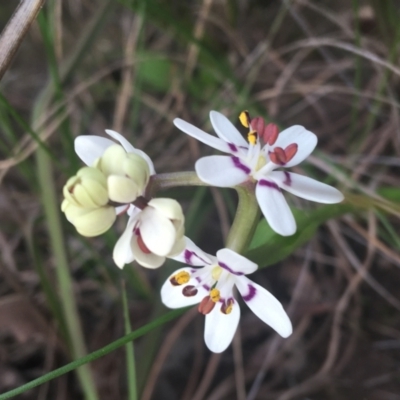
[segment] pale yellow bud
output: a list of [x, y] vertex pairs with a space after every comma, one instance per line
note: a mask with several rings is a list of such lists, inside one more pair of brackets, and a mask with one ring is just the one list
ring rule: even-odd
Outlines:
[[69, 222], [73, 224], [79, 233], [84, 236], [89, 237], [97, 236], [107, 231], [113, 224], [116, 218], [116, 213], [114, 207], [110, 206], [105, 206], [97, 208], [87, 208], [76, 206], [65, 199], [62, 204], [61, 208]]
[[106, 178], [102, 172], [95, 168], [89, 167], [85, 167], [80, 169], [77, 174], [69, 179], [63, 189], [63, 193], [66, 200], [70, 203], [78, 207], [91, 208], [97, 208], [106, 205], [108, 202], [107, 183]]
[[122, 146], [118, 145], [113, 145], [106, 149], [102, 156], [95, 162], [94, 166], [102, 171], [107, 176], [108, 194], [109, 198], [113, 201], [121, 203], [128, 203], [134, 201], [138, 196], [142, 195], [149, 180], [150, 176], [150, 170], [148, 164], [140, 155], [133, 153], [126, 153]]

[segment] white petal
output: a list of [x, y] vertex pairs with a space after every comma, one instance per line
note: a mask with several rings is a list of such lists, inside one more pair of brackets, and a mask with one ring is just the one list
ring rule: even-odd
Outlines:
[[330, 204], [341, 202], [344, 198], [343, 194], [338, 190], [331, 186], [308, 177], [294, 173], [290, 173], [285, 171], [275, 171], [270, 174], [270, 177], [278, 183], [280, 187], [295, 195], [305, 199], [321, 203]]
[[258, 267], [255, 263], [242, 256], [228, 248], [225, 248], [220, 250], [216, 253], [219, 265], [226, 270], [231, 273], [238, 276], [250, 274], [256, 271]]
[[251, 170], [244, 162], [237, 157], [225, 156], [208, 156], [199, 159], [194, 166], [197, 174], [201, 180], [211, 185], [221, 187], [230, 187], [235, 186], [246, 181]]
[[284, 149], [290, 144], [295, 143], [299, 146], [296, 154], [289, 162], [284, 165], [286, 167], [291, 167], [298, 164], [308, 157], [312, 153], [316, 146], [318, 140], [315, 134], [307, 130], [303, 126], [297, 125], [291, 127], [286, 129], [279, 134], [276, 142], [271, 148], [280, 147]]
[[184, 307], [192, 305], [199, 303], [204, 297], [208, 295], [208, 292], [201, 286], [198, 287], [198, 292], [195, 296], [187, 297], [182, 294], [183, 287], [190, 285], [196, 286], [199, 283], [194, 279], [190, 279], [188, 283], [184, 285], [177, 286], [171, 285], [170, 278], [176, 274], [181, 271], [185, 271], [190, 273], [191, 269], [189, 268], [183, 268], [176, 271], [166, 280], [161, 289], [161, 299], [164, 305], [172, 309]]
[[157, 255], [153, 253], [144, 253], [139, 246], [137, 240], [138, 236], [134, 235], [131, 241], [131, 248], [133, 256], [137, 263], [144, 267], [152, 269], [158, 268], [164, 264], [166, 258], [162, 256]]
[[280, 303], [272, 294], [262, 287], [245, 277], [239, 277], [235, 279], [237, 287], [243, 299], [249, 307], [260, 319], [271, 327], [280, 335], [285, 338], [291, 335], [292, 331], [292, 325], [288, 316]]
[[153, 198], [147, 204], [157, 210], [161, 214], [170, 219], [182, 220], [184, 217], [181, 206], [176, 200], [168, 198]]
[[115, 144], [112, 140], [98, 136], [82, 135], [75, 138], [74, 145], [75, 151], [81, 160], [88, 166], [92, 166], [95, 160], [103, 155], [104, 151], [109, 147]]
[[172, 257], [174, 260], [190, 265], [195, 266], [199, 266], [210, 265], [213, 261], [214, 257], [206, 253], [199, 248], [192, 240], [185, 236], [185, 248], [182, 253], [176, 256]]
[[248, 148], [248, 144], [236, 127], [222, 114], [215, 111], [210, 111], [210, 119], [213, 127], [215, 131], [220, 138], [226, 142], [231, 143], [237, 146], [243, 146]]
[[256, 186], [256, 198], [263, 214], [270, 226], [273, 230], [283, 236], [289, 236], [295, 233], [296, 229], [296, 223], [292, 213], [281, 191], [281, 190], [275, 182], [265, 179], [261, 179]]
[[153, 253], [159, 256], [167, 256], [171, 250], [175, 243], [176, 237], [176, 231], [172, 222], [157, 211], [151, 207], [146, 207], [142, 212], [140, 218], [141, 222], [139, 227], [141, 236], [147, 248]]
[[149, 167], [150, 171], [150, 175], [154, 175], [155, 173], [154, 165], [150, 158], [147, 154], [140, 150], [135, 148], [124, 136], [115, 131], [111, 130], [106, 130], [107, 134], [112, 137], [116, 140], [122, 145], [126, 152], [140, 155], [147, 163]]
[[137, 220], [137, 215], [130, 217], [125, 230], [118, 240], [114, 247], [113, 252], [113, 257], [114, 261], [118, 267], [122, 269], [124, 265], [133, 261], [134, 257], [132, 253], [131, 246], [131, 242], [133, 235], [133, 230]]
[[177, 118], [173, 120], [175, 126], [187, 134], [208, 145], [209, 146], [214, 148], [223, 152], [230, 153], [231, 151], [229, 146], [226, 142], [203, 131], [191, 124], [181, 119]]
[[205, 322], [205, 327], [204, 338], [207, 346], [213, 353], [222, 353], [230, 344], [236, 331], [240, 318], [240, 309], [238, 304], [235, 300], [231, 314], [223, 314], [220, 309], [220, 303], [217, 303], [213, 310], [208, 314], [206, 315]]

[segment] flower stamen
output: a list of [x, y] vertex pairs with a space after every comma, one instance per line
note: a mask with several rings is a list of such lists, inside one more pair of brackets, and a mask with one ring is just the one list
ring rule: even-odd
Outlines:
[[210, 313], [213, 309], [214, 308], [216, 303], [215, 302], [211, 300], [210, 296], [207, 296], [203, 298], [198, 307], [198, 310], [201, 314], [206, 315]]
[[223, 303], [220, 310], [221, 310], [221, 312], [227, 315], [231, 313], [232, 311], [234, 302], [233, 299], [228, 299], [227, 301]]
[[[184, 271], [181, 271], [177, 273], [177, 274], [170, 278], [170, 281], [173, 286], [179, 286], [189, 282], [190, 278], [190, 274], [188, 272]], [[189, 287], [191, 286], [186, 286]]]
[[182, 294], [186, 297], [191, 297], [195, 296], [198, 292], [198, 290], [195, 286], [191, 285], [186, 285], [182, 290]]
[[213, 302], [216, 303], [220, 300], [221, 296], [220, 295], [220, 291], [216, 288], [214, 288], [210, 290], [210, 297]]

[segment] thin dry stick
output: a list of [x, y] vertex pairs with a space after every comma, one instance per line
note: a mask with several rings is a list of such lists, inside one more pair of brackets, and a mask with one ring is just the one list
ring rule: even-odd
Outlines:
[[236, 396], [237, 400], [245, 400], [246, 398], [245, 380], [244, 371], [243, 361], [242, 344], [241, 338], [240, 327], [238, 327], [233, 340], [233, 349], [235, 369], [235, 376]]
[[[248, 395], [247, 400], [254, 400], [259, 392], [261, 385], [270, 366], [283, 341], [283, 340], [280, 336], [276, 334], [269, 345], [266, 356], [260, 369], [258, 372]], [[307, 292], [306, 288], [308, 281], [308, 267], [311, 256], [311, 247], [308, 245], [306, 256], [299, 275], [293, 292], [293, 296], [287, 311], [290, 317], [294, 314], [297, 305], [301, 299], [302, 295]]]
[[197, 314], [197, 308], [193, 308], [184, 314], [174, 326], [165, 339], [163, 345], [158, 354], [154, 362], [148, 378], [142, 395], [141, 400], [150, 400], [155, 387], [155, 383], [164, 363], [174, 344], [183, 331], [190, 323]]
[[[334, 318], [331, 330], [331, 339], [325, 361], [318, 372], [310, 378], [303, 382], [299, 385], [287, 391], [280, 396], [277, 400], [290, 400], [317, 390], [325, 385], [331, 378], [331, 372], [338, 354], [341, 335], [341, 324], [346, 310], [354, 293], [363, 280], [367, 270], [371, 265], [375, 251], [372, 239], [368, 244], [368, 250], [366, 258], [361, 268], [357, 270], [357, 274], [354, 275], [340, 299], [335, 309]], [[344, 250], [342, 246], [344, 241], [341, 236], [338, 227], [336, 223], [332, 221], [329, 226], [336, 241], [341, 249]], [[376, 219], [373, 213], [369, 212], [369, 234], [371, 238], [376, 237]], [[346, 248], [344, 252], [350, 263], [354, 255], [348, 253]]]
[[0, 37], [0, 79], [2, 78], [12, 60], [14, 55], [19, 47], [28, 29], [43, 5], [45, 0], [22, 0], [6, 26], [3, 31]]
[[217, 354], [213, 353], [210, 358], [205, 370], [205, 373], [202, 380], [199, 385], [197, 390], [192, 399], [193, 400], [203, 400], [206, 393], [211, 383], [215, 376], [216, 370], [219, 364], [221, 357], [222, 352]]
[[[203, 0], [202, 7], [194, 29], [194, 36], [197, 40], [201, 39], [204, 33], [205, 23], [211, 7], [213, 0]], [[192, 43], [189, 48], [187, 59], [186, 67], [184, 75], [187, 80], [192, 76], [193, 71], [196, 64], [199, 52], [199, 48], [196, 43]]]
[[[113, 129], [119, 132], [122, 128], [129, 102], [129, 101], [132, 96], [134, 74], [132, 66], [126, 66], [123, 71], [122, 80], [122, 85], [120, 93], [118, 97], [114, 115]], [[126, 44], [125, 49], [125, 61], [127, 65], [133, 58], [136, 50], [138, 38], [143, 24], [143, 17], [139, 14], [134, 17]]]

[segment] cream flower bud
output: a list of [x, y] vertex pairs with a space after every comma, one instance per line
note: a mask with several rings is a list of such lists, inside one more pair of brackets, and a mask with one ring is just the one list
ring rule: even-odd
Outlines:
[[95, 208], [86, 208], [77, 206], [71, 203], [66, 199], [64, 199], [61, 208], [69, 222], [71, 222], [79, 233], [84, 236], [89, 237], [97, 236], [107, 231], [113, 224], [116, 218], [116, 213], [114, 207], [110, 206], [106, 206]]
[[77, 174], [68, 180], [63, 189], [63, 195], [68, 202], [78, 207], [95, 208], [103, 206], [108, 203], [107, 182], [104, 174], [96, 168], [89, 167], [85, 167], [80, 169]]
[[77, 174], [69, 179], [63, 189], [63, 193], [65, 198], [62, 203], [61, 208], [69, 222], [73, 224], [79, 233], [85, 236], [90, 237], [99, 235], [108, 230], [116, 219], [116, 213], [114, 207], [108, 205], [107, 179], [105, 175], [98, 169], [91, 167], [85, 167], [79, 170]]
[[142, 195], [149, 180], [150, 176], [150, 170], [148, 164], [145, 159], [138, 154], [134, 153], [127, 153], [122, 146], [116, 144], [107, 148], [101, 157], [95, 161], [94, 166], [100, 170], [107, 177], [108, 197], [113, 201], [121, 203], [129, 203], [135, 200], [138, 196]]

